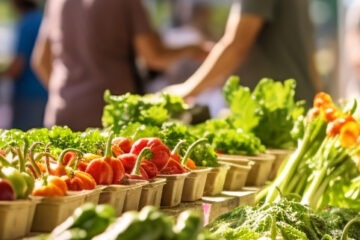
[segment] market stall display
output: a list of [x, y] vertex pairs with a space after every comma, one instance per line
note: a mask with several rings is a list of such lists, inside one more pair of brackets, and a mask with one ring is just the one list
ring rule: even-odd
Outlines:
[[[212, 239], [359, 239], [360, 181], [359, 141], [360, 127], [355, 111], [357, 107], [356, 102], [339, 107], [326, 92], [315, 95], [314, 106], [304, 115], [303, 103], [294, 101], [295, 82], [291, 80], [281, 83], [268, 79], [262, 80], [253, 92], [239, 85], [238, 79], [231, 77], [223, 89], [230, 106], [230, 114], [222, 119], [212, 119], [200, 124], [189, 126], [172, 117], [188, 107], [181, 99], [168, 95], [133, 95], [115, 96], [105, 93], [108, 104], [104, 110], [104, 128], [75, 132], [65, 126], [55, 126], [50, 129], [33, 129], [26, 132], [14, 129], [0, 131], [0, 239], [14, 239], [24, 237], [33, 232], [46, 232], [34, 239], [139, 239], [145, 235], [149, 239], [189, 240]], [[252, 198], [243, 202], [237, 200], [220, 207], [224, 212], [210, 213], [211, 199], [220, 202], [250, 190]], [[273, 127], [270, 122], [280, 122], [280, 127]], [[9, 228], [9, 221], [16, 224], [16, 228]], [[284, 152], [287, 157], [275, 160]], [[192, 211], [182, 211], [193, 207]], [[266, 127], [267, 135], [262, 134]]]

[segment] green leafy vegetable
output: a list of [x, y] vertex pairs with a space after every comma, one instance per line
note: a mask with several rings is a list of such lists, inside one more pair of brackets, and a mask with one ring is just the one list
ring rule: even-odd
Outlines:
[[[128, 93], [120, 96], [111, 95], [109, 91], [105, 91], [105, 100], [107, 104], [104, 109], [103, 118], [103, 126], [113, 130], [118, 134], [136, 140], [143, 137], [159, 137], [171, 150], [181, 140], [186, 141], [180, 150], [183, 155], [187, 147], [198, 138], [191, 130], [188, 126], [174, 119], [174, 116], [184, 111], [187, 107], [182, 98], [167, 94], [156, 95], [152, 94], [141, 96]], [[200, 145], [195, 148], [190, 157], [194, 160], [197, 166], [217, 166], [217, 156], [213, 148], [208, 145]]]
[[129, 93], [122, 95], [111, 95], [110, 91], [106, 90], [104, 95], [104, 99], [107, 104], [104, 108], [102, 119], [103, 125], [105, 128], [110, 127], [117, 133], [124, 126], [131, 123], [138, 123], [161, 127], [162, 123], [170, 119], [175, 115], [180, 113], [186, 109], [187, 107], [182, 98], [173, 95], [165, 94], [148, 94], [143, 96]]
[[295, 90], [296, 84], [295, 80], [291, 79], [281, 82], [266, 78], [260, 80], [253, 92], [248, 88], [240, 85], [240, 79], [233, 76], [228, 80], [223, 89], [223, 93], [232, 113], [228, 117], [229, 121], [234, 128], [240, 128], [247, 132], [253, 132], [267, 148], [293, 148], [296, 144], [296, 139], [292, 138], [291, 132], [298, 118], [302, 116], [304, 112], [304, 101], [295, 101]]
[[[243, 206], [235, 209], [219, 217], [207, 227], [217, 238], [229, 240], [242, 239], [257, 239], [264, 237], [271, 239], [308, 239], [312, 240], [329, 239], [340, 239], [344, 227], [350, 220], [359, 216], [359, 213], [352, 210], [344, 209], [330, 209], [320, 214], [316, 213], [310, 208], [298, 202], [282, 199], [280, 202], [253, 207], [247, 206]], [[350, 229], [349, 236], [353, 239], [358, 239], [360, 232], [360, 225], [355, 225]]]
[[257, 113], [260, 108], [259, 104], [256, 100], [252, 95], [249, 88], [245, 87], [239, 85], [240, 79], [234, 76], [230, 77], [224, 86], [223, 90], [225, 98], [228, 104], [231, 111], [231, 115], [230, 117], [232, 124], [235, 128], [240, 128], [246, 131], [250, 131], [259, 124], [260, 118]]
[[245, 132], [240, 128], [235, 128], [232, 124], [232, 120], [228, 119], [212, 119], [197, 125], [192, 128], [194, 133], [199, 137], [206, 137], [209, 141], [216, 152], [221, 153], [227, 154], [250, 155], [254, 155], [265, 152], [265, 148], [262, 144], [259, 138], [256, 137], [253, 133]]

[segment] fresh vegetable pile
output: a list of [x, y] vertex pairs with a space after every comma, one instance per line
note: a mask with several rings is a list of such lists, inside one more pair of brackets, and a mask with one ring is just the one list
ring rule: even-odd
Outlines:
[[[105, 92], [105, 98], [106, 104], [102, 119], [104, 128], [110, 129], [120, 136], [127, 137], [134, 141], [143, 138], [155, 137], [160, 139], [167, 146], [172, 150], [181, 140], [185, 141], [178, 149], [179, 154], [183, 155], [191, 144], [200, 137], [194, 135], [190, 129], [184, 124], [173, 118], [176, 114], [178, 114], [185, 110], [187, 106], [181, 98], [175, 96], [164, 94], [160, 95], [150, 94], [142, 96], [131, 94], [127, 94], [119, 96], [110, 95], [110, 92]], [[190, 158], [195, 162], [197, 166], [217, 166], [217, 157], [214, 150], [208, 142], [197, 146], [192, 152]]]
[[181, 140], [172, 151], [159, 137], [143, 137], [134, 141], [127, 137], [115, 137], [107, 131], [101, 131], [97, 129], [90, 129], [84, 132], [72, 132], [68, 127], [55, 127], [49, 130], [45, 129], [35, 129], [25, 132], [15, 129], [2, 131], [0, 144], [1, 148], [0, 163], [0, 176], [3, 180], [2, 185], [5, 199], [16, 199], [27, 198], [30, 193], [36, 196], [66, 196], [68, 190], [76, 191], [94, 189], [96, 185], [127, 184], [129, 179], [153, 180], [158, 174], [180, 174], [197, 167], [190, 155], [209, 151], [206, 146], [207, 141], [202, 139], [192, 142], [190, 146], [186, 148], [188, 142]]
[[75, 209], [74, 213], [61, 224], [54, 229], [49, 236], [41, 236], [34, 239], [91, 239], [105, 231], [108, 226], [115, 220], [115, 210], [111, 206], [107, 205], [95, 205], [91, 203], [87, 203]]
[[296, 142], [291, 133], [293, 128], [296, 126], [297, 120], [304, 113], [304, 102], [294, 100], [296, 84], [294, 80], [287, 80], [283, 83], [269, 79], [262, 79], [257, 85], [252, 93], [248, 87], [240, 86], [238, 77], [232, 76], [226, 83], [223, 88], [223, 94], [229, 106], [230, 111], [227, 117], [216, 119], [212, 119], [191, 128], [194, 133], [199, 137], [207, 137], [211, 143], [216, 152], [226, 154], [249, 155], [256, 155], [265, 152], [266, 148], [288, 149], [296, 147]]
[[262, 192], [258, 197], [260, 199], [266, 194], [265, 203], [271, 203], [278, 200], [281, 196], [294, 195], [301, 199], [301, 203], [311, 206], [314, 210], [319, 210], [328, 205], [339, 207], [353, 208], [360, 209], [359, 199], [360, 189], [360, 164], [359, 159], [360, 141], [360, 123], [356, 120], [352, 114], [356, 108], [356, 104], [343, 110], [335, 106], [330, 96], [325, 93], [320, 93], [315, 96], [313, 109], [310, 109], [303, 123], [304, 133], [295, 152], [290, 156], [269, 188]]
[[115, 95], [111, 95], [110, 91], [106, 91], [104, 94], [104, 99], [107, 104], [104, 108], [102, 119], [104, 128], [111, 127], [115, 133], [119, 131], [125, 126], [134, 123], [160, 127], [164, 122], [172, 119], [172, 117], [183, 112], [187, 107], [182, 98], [173, 95], [165, 94], [148, 94], [142, 96], [128, 93], [120, 96]]
[[295, 80], [291, 79], [281, 82], [266, 78], [260, 80], [252, 92], [246, 87], [239, 85], [240, 81], [238, 77], [231, 77], [226, 83], [223, 88], [224, 96], [229, 106], [231, 113], [228, 119], [235, 128], [240, 128], [244, 131], [254, 133], [267, 148], [276, 148], [281, 149], [292, 148], [296, 146], [296, 142], [290, 134], [297, 120], [304, 112], [304, 101], [295, 101], [295, 90], [296, 84]]
[[43, 235], [35, 238], [32, 240], [70, 239], [85, 240], [89, 239], [100, 240], [113, 240], [117, 239], [126, 240], [142, 239], [153, 240], [163, 239], [170, 240], [202, 240], [211, 239], [207, 231], [202, 228], [202, 217], [196, 212], [189, 210], [182, 212], [179, 216], [176, 221], [173, 217], [167, 216], [156, 208], [151, 206], [144, 207], [140, 212], [130, 211], [125, 213], [120, 217], [116, 219], [114, 210], [111, 206], [105, 205], [100, 205], [96, 206], [92, 204], [88, 203], [76, 209], [72, 216], [52, 231], [51, 235]]
[[[238, 208], [220, 217], [208, 227], [217, 239], [235, 239], [346, 239], [360, 239], [360, 216], [359, 212], [360, 176], [359, 172], [360, 168], [359, 155], [360, 124], [353, 115], [357, 105], [347, 106], [343, 109], [336, 106], [329, 95], [325, 93], [318, 93], [314, 100], [314, 107], [309, 110], [305, 119], [300, 116], [298, 121], [293, 121], [293, 131], [299, 140], [297, 149], [283, 165], [280, 169], [275, 181], [265, 188], [257, 197], [258, 203], [257, 207], [244, 207]], [[238, 92], [239, 96], [247, 96], [248, 102], [246, 109], [256, 105], [256, 101], [251, 102], [248, 92], [243, 89]], [[248, 122], [243, 128], [256, 128]], [[217, 129], [221, 129], [220, 125], [225, 123], [218, 123]], [[241, 114], [238, 120], [241, 124]], [[295, 199], [295, 201], [285, 199]], [[230, 122], [229, 118], [225, 121]]]
[[[88, 129], [83, 132], [73, 132], [70, 128], [66, 127], [55, 126], [50, 129], [40, 128], [32, 129], [26, 132], [16, 129], [4, 130], [0, 130], [0, 149], [7, 150], [12, 146], [22, 147], [23, 145], [25, 151], [31, 144], [38, 142], [48, 144], [47, 150], [54, 155], [59, 155], [62, 150], [69, 148], [73, 148], [85, 153], [100, 154], [104, 153], [106, 140], [108, 135], [108, 131], [102, 131], [99, 129]], [[41, 147], [33, 150], [36, 152], [41, 150]]]
[[344, 230], [346, 224], [353, 219], [360, 218], [360, 212], [347, 209], [328, 209], [321, 213], [316, 213], [310, 208], [298, 202], [285, 200], [282, 200], [278, 202], [255, 207], [246, 206], [237, 208], [219, 217], [207, 227], [215, 238], [231, 240], [240, 239], [254, 240], [259, 239], [287, 239], [291, 240], [295, 239], [314, 240], [349, 239], [360, 239], [360, 222], [355, 222], [350, 225]]
[[265, 146], [261, 143], [260, 139], [256, 137], [253, 133], [245, 132], [240, 128], [234, 128], [229, 119], [212, 119], [197, 125], [192, 128], [194, 133], [199, 137], [204, 137], [208, 138], [211, 145], [217, 153], [227, 154], [246, 155], [256, 155], [265, 152]]

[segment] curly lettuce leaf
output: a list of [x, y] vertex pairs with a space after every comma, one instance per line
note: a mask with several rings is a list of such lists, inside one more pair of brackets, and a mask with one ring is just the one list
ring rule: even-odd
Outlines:
[[105, 103], [107, 103], [103, 110], [102, 121], [104, 127], [111, 127], [116, 133], [125, 125], [133, 123], [137, 123], [161, 127], [162, 123], [171, 119], [175, 115], [179, 114], [185, 110], [187, 106], [182, 98], [167, 94], [148, 94], [143, 96], [129, 93], [122, 95], [111, 95], [110, 91], [106, 90], [104, 94]]
[[239, 85], [240, 79], [234, 76], [230, 77], [224, 86], [223, 91], [226, 100], [228, 104], [231, 111], [231, 116], [229, 117], [234, 127], [243, 129], [245, 131], [249, 132], [258, 125], [260, 119], [257, 113], [259, 112], [260, 106], [254, 97], [253, 97], [249, 88]]
[[268, 148], [293, 148], [296, 144], [296, 140], [292, 138], [291, 132], [296, 124], [297, 119], [303, 115], [304, 111], [304, 101], [295, 102], [295, 93], [296, 83], [294, 79], [289, 79], [283, 82], [275, 81], [264, 77], [258, 84], [254, 90], [253, 95], [261, 105], [261, 111], [259, 112], [260, 120], [258, 125], [254, 128], [254, 132]]

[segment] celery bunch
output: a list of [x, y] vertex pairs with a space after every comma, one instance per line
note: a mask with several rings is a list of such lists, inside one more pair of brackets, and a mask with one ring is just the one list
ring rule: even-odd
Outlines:
[[330, 96], [324, 93], [319, 93], [314, 100], [314, 107], [308, 111], [304, 124], [304, 134], [298, 145], [296, 150], [283, 165], [273, 183], [258, 195], [258, 200], [265, 196], [265, 203], [270, 203], [278, 201], [282, 195], [289, 195], [296, 196], [301, 199], [301, 203], [308, 205], [314, 209], [319, 210], [325, 206], [330, 204], [337, 207], [345, 207], [360, 208], [358, 197], [360, 189], [359, 172], [360, 165], [357, 156], [360, 152], [360, 124], [352, 115], [356, 107], [356, 103], [351, 110], [340, 110], [334, 105]]

